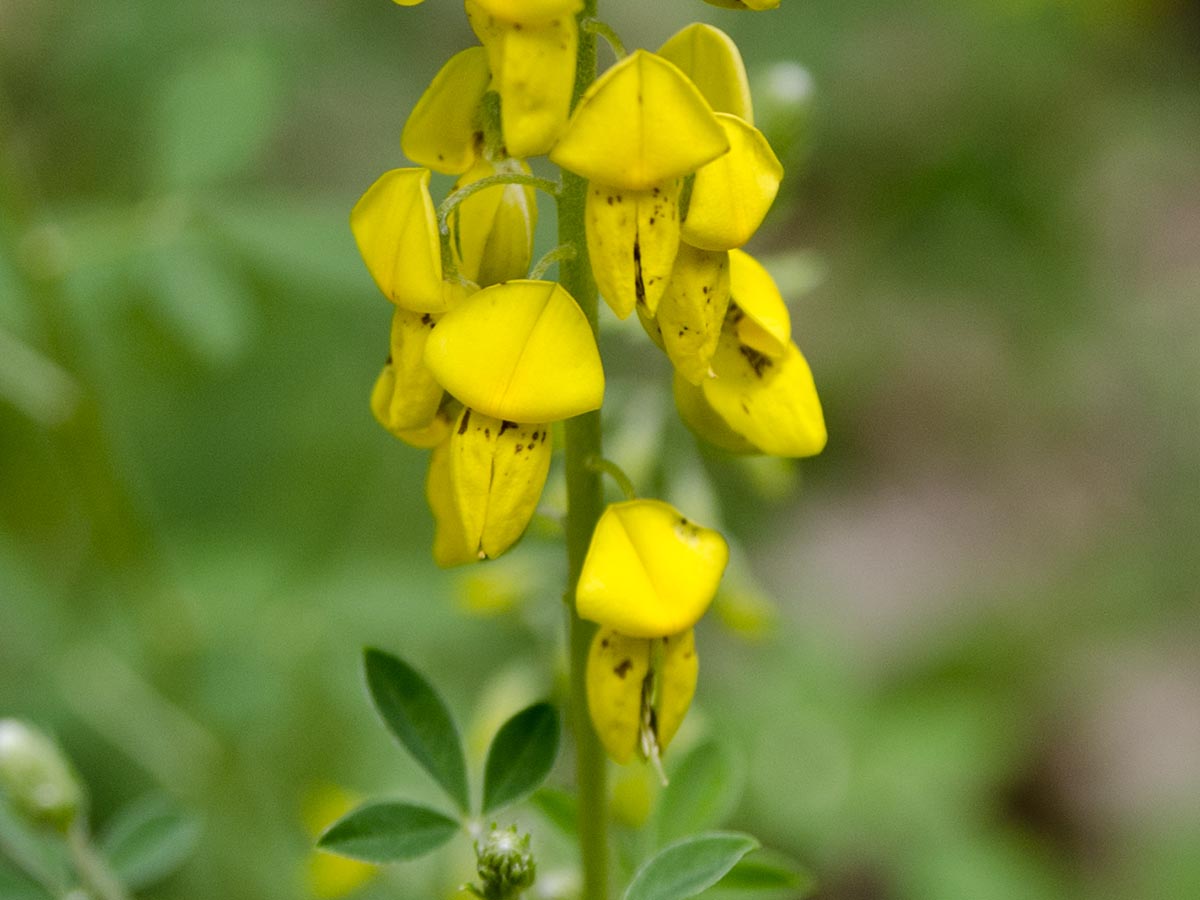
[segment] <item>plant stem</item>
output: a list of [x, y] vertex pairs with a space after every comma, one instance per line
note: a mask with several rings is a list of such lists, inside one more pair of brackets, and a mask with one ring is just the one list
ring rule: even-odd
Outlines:
[[[608, 857], [607, 760], [588, 716], [585, 674], [587, 656], [595, 626], [576, 615], [574, 601], [576, 587], [593, 530], [603, 508], [602, 476], [588, 465], [588, 459], [602, 456], [601, 412], [593, 411], [567, 420], [565, 457], [568, 506], [566, 533], [568, 559], [567, 612], [569, 619], [570, 683], [570, 719], [574, 734], [578, 804], [578, 829], [583, 879], [582, 900], [608, 900]], [[587, 184], [583, 178], [564, 170], [557, 203], [559, 244], [580, 248], [573, 258], [559, 260], [560, 283], [575, 299], [587, 317], [594, 334], [598, 335], [598, 294], [587, 253], [584, 220]], [[597, 65], [595, 34], [580, 29], [573, 105], [595, 78]], [[597, 0], [586, 0], [579, 21], [595, 16]]]
[[94, 848], [85, 829], [78, 823], [69, 830], [68, 840], [72, 861], [80, 880], [86, 888], [100, 900], [130, 900], [129, 896], [107, 862]]

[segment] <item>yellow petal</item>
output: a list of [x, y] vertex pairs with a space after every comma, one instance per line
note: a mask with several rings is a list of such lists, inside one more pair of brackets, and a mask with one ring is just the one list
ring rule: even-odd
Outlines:
[[496, 558], [519, 539], [536, 510], [549, 468], [552, 453], [547, 425], [519, 424], [494, 418], [465, 408], [450, 439], [450, 482], [458, 507], [467, 544], [481, 557]]
[[549, 18], [565, 15], [573, 15], [583, 8], [583, 0], [473, 0], [479, 7], [496, 18], [513, 23], [525, 23], [542, 21]]
[[748, 123], [753, 123], [752, 103], [748, 79], [743, 61], [737, 46], [729, 35], [719, 29], [704, 23], [694, 23], [687, 26], [668, 39], [658, 50], [658, 54], [676, 65], [695, 85], [715, 112], [736, 115]]
[[701, 387], [690, 383], [676, 370], [673, 382], [674, 398], [681, 420], [696, 436], [715, 446], [734, 454], [755, 454], [761, 452], [745, 438], [732, 429], [709, 404]]
[[649, 670], [650, 640], [629, 637], [611, 628], [601, 627], [592, 638], [586, 669], [586, 685], [589, 710], [594, 728], [609, 756], [618, 763], [625, 764], [632, 759], [637, 748], [642, 715], [643, 684]]
[[634, 191], [593, 182], [589, 184], [585, 209], [585, 221], [589, 258], [600, 293], [619, 318], [625, 319], [639, 302], [653, 315], [667, 282], [679, 243], [678, 200], [682, 182], [679, 178], [643, 191]]
[[[535, 189], [527, 185], [509, 184], [486, 188], [470, 196], [457, 207], [452, 217], [451, 245], [460, 275], [483, 286], [524, 277], [530, 267], [537, 216]], [[498, 173], [530, 173], [528, 166], [519, 160], [507, 160], [499, 164], [481, 160], [455, 184], [455, 189]]]
[[732, 250], [730, 254], [730, 276], [731, 298], [737, 309], [731, 311], [736, 334], [741, 343], [772, 358], [782, 356], [791, 337], [790, 315], [776, 284], [765, 268], [751, 256], [740, 250]]
[[775, 198], [783, 175], [783, 168], [763, 135], [738, 117], [719, 113], [718, 118], [730, 142], [730, 152], [697, 170], [686, 217], [681, 224], [681, 238], [694, 246], [710, 250], [729, 250], [740, 246], [750, 239], [761, 223]]
[[548, 153], [565, 129], [568, 119], [573, 88], [578, 38], [578, 26], [573, 14], [563, 14], [541, 21], [503, 26], [500, 35], [502, 50], [492, 53], [494, 85], [501, 97], [501, 124], [508, 155], [521, 158]]
[[433, 204], [428, 190], [430, 174], [426, 168], [393, 169], [379, 178], [358, 201], [351, 213], [351, 227], [364, 262], [381, 291], [397, 306], [417, 312], [444, 312], [447, 306], [442, 281], [441, 251]]
[[477, 548], [469, 544], [451, 481], [450, 462], [450, 443], [448, 439], [433, 449], [426, 480], [426, 496], [435, 520], [435, 531], [432, 551], [435, 562], [443, 568], [478, 561]]
[[662, 637], [663, 651], [660, 663], [658, 690], [659, 694], [655, 718], [657, 743], [660, 751], [665, 751], [676, 733], [684, 718], [693, 698], [698, 678], [698, 658], [695, 648], [694, 631], [690, 628], [681, 634]]
[[752, 10], [757, 11], [775, 9], [780, 5], [780, 0], [705, 0], [711, 5], [724, 8], [743, 10]]
[[399, 308], [394, 311], [391, 329], [389, 357], [372, 393], [371, 406], [376, 419], [389, 431], [398, 435], [405, 431], [424, 428], [433, 421], [443, 395], [443, 390], [424, 363], [424, 346], [434, 325], [433, 315], [414, 313]]
[[425, 348], [426, 363], [442, 385], [468, 407], [499, 419], [528, 423], [556, 421], [598, 408], [603, 401], [604, 379], [599, 353], [588, 321], [570, 294], [553, 282], [519, 280], [485, 288], [460, 303], [440, 320]]
[[781, 356], [773, 359], [744, 344], [726, 328], [712, 362], [716, 377], [705, 380], [701, 386], [706, 400], [730, 428], [765, 453], [776, 456], [799, 457], [814, 455], [824, 448], [827, 436], [823, 413], [808, 364], [795, 345], [789, 342]]
[[457, 417], [460, 411], [460, 405], [451, 400], [441, 406], [432, 420], [426, 425], [422, 427], [395, 432], [395, 436], [410, 446], [420, 449], [431, 449], [436, 447], [449, 437], [452, 425], [457, 421]]
[[730, 298], [729, 253], [701, 250], [681, 242], [666, 289], [657, 309], [657, 321], [661, 332], [663, 346], [678, 373], [691, 383], [698, 384], [709, 375], [711, 359], [716, 349]]
[[447, 174], [460, 174], [468, 170], [475, 161], [482, 136], [478, 119], [478, 108], [490, 81], [487, 54], [483, 47], [473, 47], [453, 55], [434, 78], [413, 109], [404, 127], [401, 138], [401, 147], [406, 156], [419, 165]]
[[592, 181], [631, 190], [645, 190], [696, 170], [730, 149], [727, 138], [700, 92], [672, 62], [640, 49], [612, 67], [585, 92], [559, 142], [550, 153], [551, 161]]
[[728, 559], [728, 546], [720, 533], [691, 523], [672, 506], [659, 500], [640, 499], [608, 505], [597, 524], [584, 563], [576, 594], [577, 613], [583, 618], [612, 627], [632, 637], [656, 637], [681, 632], [693, 626], [710, 604]]

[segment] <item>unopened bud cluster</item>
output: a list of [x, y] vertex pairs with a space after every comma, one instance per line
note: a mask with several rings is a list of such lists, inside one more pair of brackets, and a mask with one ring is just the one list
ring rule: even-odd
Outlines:
[[[361, 253], [380, 290], [394, 305], [389, 354], [370, 400], [376, 419], [400, 440], [432, 451], [425, 491], [436, 522], [433, 556], [444, 567], [500, 556], [520, 538], [535, 511], [550, 469], [553, 423], [600, 408], [606, 381], [593, 329], [573, 297], [558, 283], [529, 278], [538, 208], [527, 158], [540, 155], [586, 181], [585, 247], [565, 248], [586, 257], [602, 297], [618, 318], [636, 317], [673, 365], [675, 401], [682, 419], [699, 437], [731, 452], [798, 457], [819, 453], [827, 440], [824, 419], [808, 365], [794, 343], [788, 310], [767, 269], [742, 249], [771, 208], [783, 175], [782, 165], [754, 121], [746, 71], [730, 36], [708, 25], [690, 24], [654, 52], [637, 49], [603, 73], [571, 108], [580, 35], [582, 0], [464, 0], [467, 17], [481, 44], [453, 55], [420, 98], [402, 132], [402, 149], [418, 167], [391, 170], [368, 188], [350, 219]], [[599, 623], [588, 664], [587, 685], [593, 723], [612, 758], [656, 757], [679, 727], [695, 690], [697, 665], [693, 627], [711, 602], [729, 557], [725, 539], [656, 499], [611, 504], [597, 524], [575, 597], [579, 616]], [[455, 176], [461, 202], [444, 212], [444, 234], [429, 190], [431, 170]], [[721, 0], [721, 6], [764, 10], [779, 1]]]
[[519, 833], [515, 825], [503, 830], [493, 824], [487, 836], [475, 844], [477, 874], [481, 882], [479, 886], [471, 885], [470, 890], [483, 900], [514, 900], [524, 891], [533, 885], [536, 877], [536, 864], [530, 848], [530, 835]]

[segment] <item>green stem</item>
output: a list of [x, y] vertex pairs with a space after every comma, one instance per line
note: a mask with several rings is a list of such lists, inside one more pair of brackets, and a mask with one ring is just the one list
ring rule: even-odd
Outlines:
[[612, 50], [617, 62], [627, 57], [627, 52], [622, 41], [613, 28], [605, 22], [595, 19], [585, 19], [580, 23], [581, 31], [602, 37]]
[[614, 462], [608, 459], [600, 457], [593, 457], [588, 460], [588, 465], [596, 471], [610, 476], [622, 492], [626, 500], [636, 499], [637, 493], [632, 481], [622, 468]]
[[107, 862], [93, 847], [84, 828], [77, 824], [68, 832], [68, 844], [70, 849], [72, 862], [83, 885], [100, 900], [130, 900], [129, 896]]
[[530, 271], [529, 278], [537, 281], [542, 278], [551, 265], [562, 260], [574, 258], [577, 253], [576, 248], [572, 245], [559, 245], [549, 251], [541, 257]]
[[[579, 618], [574, 609], [575, 591], [590, 540], [604, 504], [601, 476], [588, 465], [589, 458], [602, 456], [601, 416], [598, 410], [569, 419], [565, 424], [566, 438], [565, 456], [568, 509], [566, 528], [568, 579], [566, 595], [569, 621], [570, 717], [574, 735], [578, 805], [578, 825], [583, 881], [581, 900], [608, 900], [609, 850], [608, 844], [607, 759], [587, 713], [586, 663], [595, 625]], [[588, 183], [577, 175], [564, 171], [558, 201], [558, 244], [586, 248], [584, 214]], [[598, 295], [587, 252], [578, 252], [573, 258], [559, 260], [560, 283], [572, 295], [587, 317], [594, 334], [598, 335]], [[573, 105], [595, 78], [597, 66], [595, 34], [580, 29]], [[579, 20], [595, 17], [597, 0], [586, 0]]]

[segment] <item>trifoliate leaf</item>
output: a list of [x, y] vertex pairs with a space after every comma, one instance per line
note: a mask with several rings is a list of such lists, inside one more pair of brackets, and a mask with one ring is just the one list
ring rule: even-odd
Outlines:
[[672, 62], [640, 49], [622, 60], [591, 85], [580, 101], [562, 137], [549, 155], [553, 162], [592, 181], [631, 190], [645, 190], [694, 171], [729, 150], [727, 138], [700, 92]]
[[554, 422], [600, 407], [603, 399], [604, 376], [593, 332], [581, 309], [564, 289], [553, 282], [518, 280], [486, 288], [466, 299], [440, 320], [426, 346], [426, 363], [443, 386], [468, 407], [498, 419], [526, 423]]

